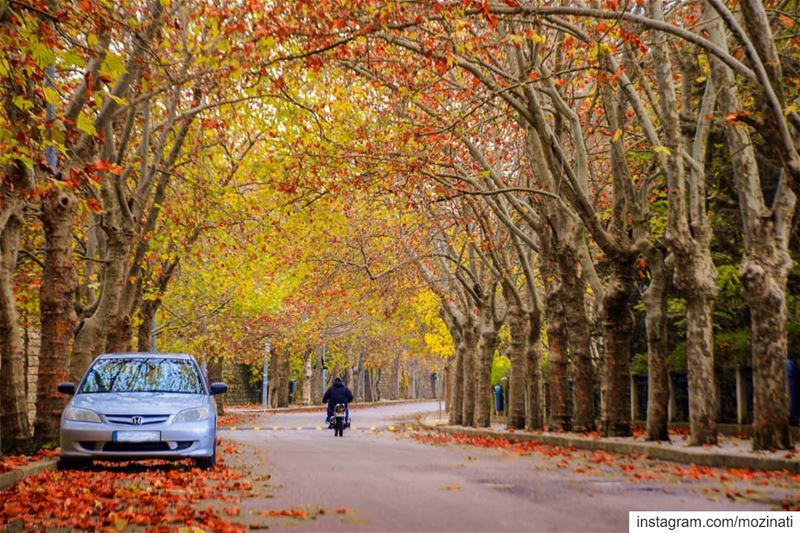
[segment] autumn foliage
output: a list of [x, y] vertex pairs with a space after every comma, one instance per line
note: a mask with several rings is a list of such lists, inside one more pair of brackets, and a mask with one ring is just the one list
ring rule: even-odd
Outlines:
[[[143, 527], [149, 531], [173, 531], [180, 527], [196, 527], [223, 532], [244, 531], [241, 525], [230, 523], [226, 517], [238, 515], [237, 502], [251, 490], [251, 483], [244, 478], [244, 474], [221, 464], [208, 472], [193, 467], [190, 461], [171, 463], [160, 461], [147, 461], [138, 463], [97, 463], [93, 470], [64, 472], [50, 471], [23, 479], [13, 487], [0, 492], [0, 527], [21, 525], [24, 530], [40, 530], [54, 528], [118, 531], [137, 526]], [[229, 445], [223, 450], [227, 456], [235, 452], [235, 447]], [[214, 506], [206, 505], [213, 501], [219, 505]]]

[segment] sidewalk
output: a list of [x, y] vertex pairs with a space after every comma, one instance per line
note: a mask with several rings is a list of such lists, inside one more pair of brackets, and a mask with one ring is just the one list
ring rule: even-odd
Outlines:
[[18, 465], [14, 465], [7, 470], [0, 472], [0, 490], [13, 486], [17, 481], [25, 477], [35, 475], [48, 470], [54, 470], [56, 467], [57, 460], [54, 456], [42, 459], [23, 463]]
[[507, 430], [500, 424], [495, 424], [490, 428], [477, 428], [447, 425], [447, 420], [428, 417], [419, 421], [423, 428], [444, 433], [488, 437], [503, 438], [512, 441], [534, 441], [555, 446], [587, 450], [601, 450], [620, 454], [648, 456], [650, 458], [679, 463], [713, 467], [760, 470], [784, 470], [792, 474], [800, 474], [800, 456], [792, 451], [776, 451], [752, 452], [750, 440], [721, 436], [719, 445], [702, 447], [688, 446], [685, 435], [671, 435], [672, 441], [665, 443], [646, 442], [643, 437], [615, 437], [603, 438], [598, 435], [586, 436], [567, 433], [535, 432]]

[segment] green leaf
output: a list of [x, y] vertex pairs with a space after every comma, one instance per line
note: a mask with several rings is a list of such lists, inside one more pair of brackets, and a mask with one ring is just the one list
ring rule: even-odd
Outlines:
[[92, 120], [83, 113], [80, 113], [77, 119], [76, 123], [76, 127], [81, 131], [89, 135], [96, 136], [97, 132]]
[[39, 66], [43, 68], [55, 62], [56, 57], [54, 53], [46, 46], [42, 43], [38, 42], [31, 46], [31, 54], [38, 64]]
[[33, 102], [19, 95], [13, 98], [14, 105], [23, 111], [27, 111], [33, 108], [34, 106]]
[[80, 66], [84, 64], [83, 58], [76, 52], [71, 49], [63, 52], [61, 59], [65, 66]]
[[127, 72], [123, 61], [121, 57], [113, 53], [108, 53], [103, 62], [99, 71], [101, 75], [106, 75], [114, 80], [118, 79], [121, 75]]
[[44, 87], [43, 91], [45, 100], [48, 104], [57, 105], [61, 104], [61, 98], [57, 91], [50, 87]]

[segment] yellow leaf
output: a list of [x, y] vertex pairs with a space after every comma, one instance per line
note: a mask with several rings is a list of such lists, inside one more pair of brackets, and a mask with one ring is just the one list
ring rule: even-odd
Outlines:
[[33, 102], [19, 95], [13, 98], [13, 102], [15, 106], [24, 111], [30, 110], [34, 106]]
[[97, 135], [97, 131], [91, 119], [83, 113], [80, 113], [76, 121], [76, 127], [81, 131], [89, 135], [93, 136]]
[[48, 104], [57, 105], [61, 102], [61, 98], [57, 91], [49, 87], [44, 87], [43, 91], [45, 100]]
[[666, 155], [670, 155], [671, 153], [670, 149], [662, 145], [655, 145], [652, 147], [652, 151], [659, 154]]
[[622, 136], [623, 132], [622, 129], [618, 129], [614, 134], [613, 139], [614, 141], [618, 141]]

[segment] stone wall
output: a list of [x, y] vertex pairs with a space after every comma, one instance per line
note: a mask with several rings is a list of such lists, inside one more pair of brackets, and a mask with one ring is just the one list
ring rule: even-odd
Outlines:
[[26, 395], [28, 406], [28, 415], [30, 426], [33, 429], [36, 413], [36, 408], [37, 388], [39, 364], [39, 353], [41, 342], [39, 331], [27, 328], [23, 331], [24, 339], [26, 370]]
[[228, 386], [228, 390], [224, 398], [226, 405], [233, 405], [252, 404], [260, 402], [260, 387], [251, 383], [252, 366], [247, 364], [226, 362], [223, 366], [223, 379]]

